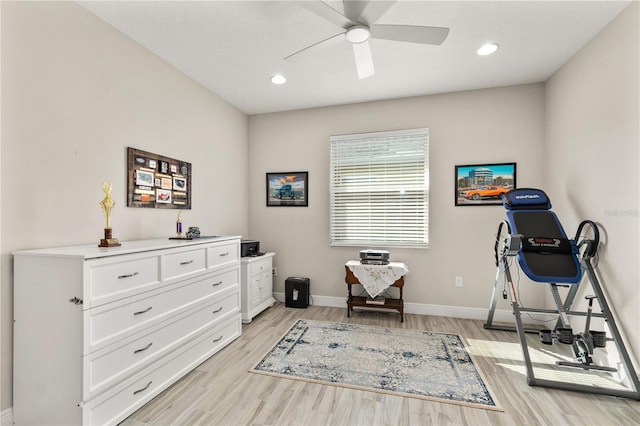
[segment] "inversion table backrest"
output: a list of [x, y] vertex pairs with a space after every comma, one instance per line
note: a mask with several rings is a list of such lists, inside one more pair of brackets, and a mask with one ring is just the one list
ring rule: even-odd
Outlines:
[[534, 282], [551, 283], [574, 284], [579, 283], [582, 273], [578, 257], [578, 252], [574, 241], [568, 240], [562, 225], [554, 212], [550, 211], [551, 203], [543, 191], [536, 189], [517, 189], [505, 194], [503, 204], [507, 210], [506, 215], [512, 235], [519, 234], [523, 236], [522, 248], [517, 255], [518, 261], [524, 273]]

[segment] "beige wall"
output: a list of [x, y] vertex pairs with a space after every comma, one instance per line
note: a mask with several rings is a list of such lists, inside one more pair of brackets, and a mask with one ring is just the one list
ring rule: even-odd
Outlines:
[[598, 266], [598, 272], [618, 319], [618, 324], [628, 339], [627, 349], [634, 353], [637, 361], [640, 357], [640, 199], [639, 194], [640, 168], [640, 68], [639, 63], [640, 41], [640, 3], [635, 2], [556, 73], [546, 84], [546, 144], [545, 148], [546, 186], [553, 189], [554, 209], [559, 213], [568, 233], [574, 234], [580, 221], [591, 218], [601, 229], [602, 244]]
[[[430, 193], [429, 198], [430, 247], [426, 249], [391, 249], [391, 259], [405, 262], [411, 271], [404, 292], [407, 309], [416, 312], [458, 315], [465, 308], [464, 315], [485, 315], [495, 278], [493, 243], [499, 222], [505, 218], [502, 206], [454, 207], [454, 165], [516, 161], [518, 186], [539, 187], [543, 184], [544, 106], [544, 86], [540, 84], [519, 86], [278, 113], [250, 116], [250, 237], [260, 240], [264, 249], [277, 252], [274, 262], [278, 267], [275, 292], [284, 292], [284, 279], [290, 276], [305, 276], [311, 279], [311, 291], [318, 301], [343, 306], [346, 293], [344, 281], [344, 262], [358, 256], [359, 248], [329, 247], [329, 135], [425, 127], [429, 128]], [[265, 207], [265, 172], [309, 171], [309, 208]], [[455, 276], [463, 277], [463, 288], [454, 287]]]
[[1, 137], [2, 269], [1, 292], [2, 321], [1, 410], [11, 406], [12, 346], [12, 289], [11, 250], [77, 244], [98, 244], [105, 222], [98, 203], [104, 197], [99, 184], [106, 179], [112, 181], [116, 205], [112, 221], [115, 238], [128, 240], [170, 236], [175, 230], [176, 210], [135, 209], [126, 207], [126, 147], [132, 147], [191, 162], [193, 167], [192, 209], [183, 213], [183, 224], [200, 226], [204, 234], [246, 234], [248, 230], [247, 195], [248, 118], [146, 50], [72, 2], [2, 2], [2, 130]]

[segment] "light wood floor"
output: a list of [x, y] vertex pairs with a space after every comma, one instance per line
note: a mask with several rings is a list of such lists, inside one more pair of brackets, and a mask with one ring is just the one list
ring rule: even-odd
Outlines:
[[[397, 313], [360, 310], [347, 319], [346, 309], [312, 306], [306, 309], [287, 308], [282, 304], [277, 304], [255, 318], [252, 323], [243, 326], [243, 335], [125, 420], [122, 426], [163, 425], [636, 425], [640, 424], [640, 401], [528, 386], [522, 371], [521, 353], [515, 333], [484, 330], [482, 321], [407, 314], [402, 325]], [[286, 332], [297, 318], [454, 333], [463, 337], [485, 379], [505, 412], [500, 412], [436, 402], [272, 377], [248, 372]]]

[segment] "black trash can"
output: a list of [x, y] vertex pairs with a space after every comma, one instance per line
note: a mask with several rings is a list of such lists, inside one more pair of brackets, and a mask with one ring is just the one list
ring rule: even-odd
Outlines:
[[295, 277], [288, 277], [285, 282], [285, 306], [295, 308], [307, 308], [309, 304], [309, 288], [310, 282], [309, 278]]

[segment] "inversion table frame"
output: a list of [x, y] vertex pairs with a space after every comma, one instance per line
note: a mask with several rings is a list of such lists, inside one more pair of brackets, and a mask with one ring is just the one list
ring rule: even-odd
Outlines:
[[[591, 261], [596, 256], [599, 239], [598, 227], [592, 221], [583, 221], [579, 226], [574, 240], [567, 240], [561, 225], [553, 212], [549, 211], [551, 204], [542, 190], [528, 189], [516, 189], [507, 194], [504, 199], [508, 220], [500, 223], [494, 248], [496, 259], [497, 273], [485, 328], [495, 330], [516, 331], [522, 348], [528, 385], [622, 397], [640, 400], [640, 381], [625, 346]], [[578, 350], [585, 347], [583, 341], [579, 349], [576, 341], [583, 338], [583, 334], [573, 335], [568, 319], [569, 315], [587, 317], [587, 325], [591, 317], [602, 318], [606, 321], [612, 337], [605, 340], [614, 341], [632, 390], [598, 387], [576, 383], [544, 379], [535, 376], [525, 333], [540, 333], [541, 340], [545, 332], [564, 343], [572, 343], [575, 354], [580, 363], [561, 362], [557, 364], [581, 368], [585, 370], [616, 371], [616, 369], [591, 364], [590, 353], [579, 353], [584, 356], [578, 357]], [[516, 255], [521, 268], [531, 280], [548, 283], [557, 309], [526, 308], [520, 305], [510, 270], [510, 260]], [[559, 276], [540, 276], [536, 271], [532, 271], [527, 264], [525, 244], [527, 240], [540, 243], [544, 246], [556, 246], [558, 253], [553, 253], [554, 248], [539, 247], [535, 249], [528, 248], [529, 252], [534, 251], [539, 258], [532, 261], [544, 261], [545, 256], [571, 256], [574, 260], [576, 268], [572, 270], [571, 262], [567, 263], [569, 269], [568, 273], [556, 272]], [[550, 214], [552, 219], [542, 217], [542, 222], [547, 221], [547, 225], [555, 219], [560, 235], [551, 235], [552, 238], [540, 238], [544, 235], [524, 236], [518, 233], [517, 212], [527, 213], [526, 219], [536, 219], [541, 214]], [[585, 273], [591, 286], [601, 310], [599, 313], [591, 312], [591, 305], [588, 311], [575, 311], [571, 309]], [[553, 332], [525, 328], [522, 322], [522, 313], [538, 313], [559, 315]], [[509, 288], [502, 291], [502, 298], [509, 298], [515, 319], [515, 326], [497, 325], [493, 323], [496, 305], [500, 292], [499, 286], [506, 280], [504, 285]], [[594, 239], [584, 238], [580, 239], [584, 225], [591, 227], [594, 234]], [[569, 290], [563, 302], [557, 289], [559, 284], [569, 285]], [[508, 233], [506, 240], [500, 241], [501, 233], [505, 225]], [[525, 200], [524, 205], [518, 205], [516, 194]], [[558, 250], [558, 240], [569, 245]], [[504, 246], [499, 254], [499, 244], [502, 242]], [[590, 340], [590, 332], [584, 330]], [[567, 332], [571, 341], [567, 341]], [[531, 227], [523, 226], [528, 231]]]

